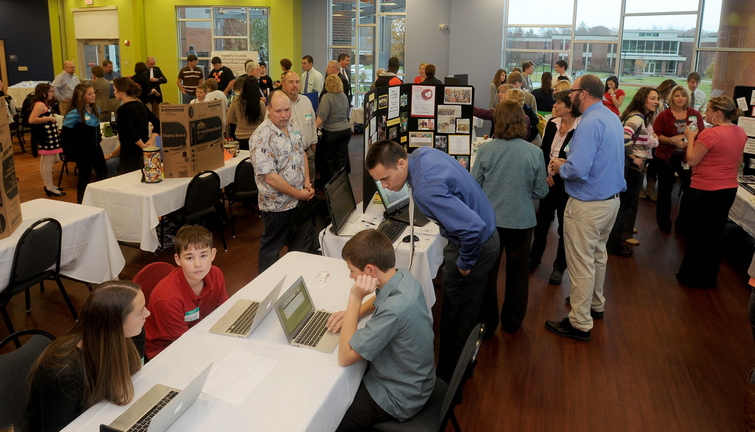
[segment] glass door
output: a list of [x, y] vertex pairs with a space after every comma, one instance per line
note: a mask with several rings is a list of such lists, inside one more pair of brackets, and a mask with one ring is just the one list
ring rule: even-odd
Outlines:
[[91, 67], [98, 65], [102, 66], [102, 61], [109, 60], [113, 62], [113, 70], [122, 74], [120, 75], [132, 75], [132, 71], [121, 72], [121, 68], [119, 53], [119, 40], [78, 40], [79, 50], [79, 63], [77, 66], [77, 75], [83, 80], [92, 80]]

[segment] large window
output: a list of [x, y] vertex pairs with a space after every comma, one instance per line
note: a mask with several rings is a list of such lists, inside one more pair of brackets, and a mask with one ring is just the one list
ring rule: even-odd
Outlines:
[[[364, 1], [346, 0], [332, 0], [330, 4], [331, 8], [330, 35], [330, 59], [335, 60], [342, 54], [349, 54], [351, 62], [351, 83], [355, 106], [361, 105], [362, 95], [369, 91], [371, 85], [377, 77], [375, 72], [380, 68], [386, 68], [389, 57], [397, 57], [403, 66], [405, 51], [406, 0], [368, 0]], [[403, 75], [403, 67], [399, 71], [399, 75]]]
[[186, 56], [194, 53], [199, 59], [199, 67], [203, 67], [206, 77], [211, 67], [210, 62], [212, 51], [258, 51], [259, 60], [269, 61], [269, 41], [268, 20], [269, 10], [265, 8], [225, 7], [177, 7], [178, 41], [178, 49], [179, 67], [186, 67]]

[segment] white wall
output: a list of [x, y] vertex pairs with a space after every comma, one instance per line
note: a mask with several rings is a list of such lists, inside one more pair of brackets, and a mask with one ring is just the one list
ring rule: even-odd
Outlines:
[[[314, 67], [324, 75], [328, 60], [329, 60], [328, 51], [329, 40], [328, 35], [328, 0], [301, 0], [302, 10], [302, 55], [311, 55], [314, 59]], [[292, 60], [294, 63], [294, 70], [301, 73], [301, 68], [300, 59]]]
[[418, 74], [419, 63], [430, 63], [436, 66], [436, 77], [442, 81], [444, 76], [449, 75], [449, 64], [450, 44], [452, 36], [451, 29], [443, 31], [438, 28], [439, 24], [451, 25], [451, 6], [452, 0], [407, 0], [406, 38], [405, 59], [404, 69], [406, 75], [405, 82], [411, 83]]

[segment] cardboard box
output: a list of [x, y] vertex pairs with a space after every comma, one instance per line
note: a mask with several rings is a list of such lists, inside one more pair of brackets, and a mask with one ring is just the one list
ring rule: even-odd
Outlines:
[[224, 166], [223, 140], [222, 103], [219, 99], [209, 102], [181, 105], [161, 104], [160, 109], [162, 152], [165, 178], [191, 177], [204, 170], [213, 170]]
[[7, 113], [6, 103], [4, 98], [0, 98], [0, 174], [2, 181], [0, 184], [0, 239], [9, 237], [22, 223], [21, 203], [20, 199], [14, 160], [12, 137], [10, 132], [9, 121]]

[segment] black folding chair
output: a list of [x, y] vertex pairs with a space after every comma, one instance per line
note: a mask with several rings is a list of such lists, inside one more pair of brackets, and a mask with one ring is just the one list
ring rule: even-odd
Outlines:
[[[220, 177], [213, 171], [202, 171], [194, 176], [188, 185], [186, 195], [184, 207], [168, 215], [179, 227], [188, 224], [204, 220], [214, 221], [218, 223], [222, 242], [225, 251], [228, 251], [222, 227], [223, 221], [222, 213], [224, 213], [223, 203], [220, 200]], [[161, 221], [161, 247], [164, 243], [164, 231], [165, 217]]]
[[15, 331], [6, 308], [14, 294], [25, 293], [26, 307], [27, 313], [31, 313], [30, 287], [37, 284], [44, 290], [44, 281], [48, 279], [55, 280], [66, 303], [74, 319], [78, 321], [78, 315], [63, 285], [59, 275], [61, 254], [62, 229], [60, 224], [57, 220], [50, 218], [45, 218], [37, 221], [28, 228], [22, 235], [16, 247], [9, 283], [6, 289], [0, 292], [0, 311], [11, 334]]
[[247, 157], [238, 164], [235, 171], [234, 182], [228, 185], [224, 189], [224, 194], [228, 202], [228, 212], [232, 230], [232, 234], [235, 239], [236, 233], [233, 218], [232, 206], [236, 203], [240, 202], [247, 206], [253, 206], [257, 203], [258, 191], [255, 179], [254, 169], [251, 158]]

